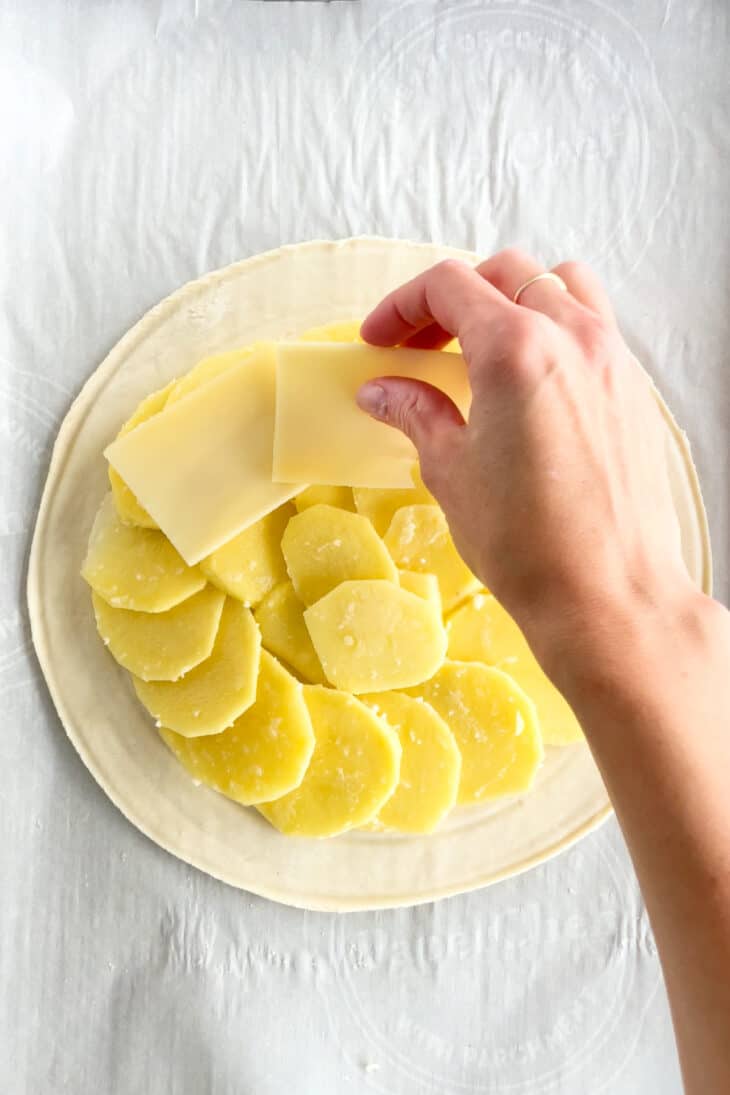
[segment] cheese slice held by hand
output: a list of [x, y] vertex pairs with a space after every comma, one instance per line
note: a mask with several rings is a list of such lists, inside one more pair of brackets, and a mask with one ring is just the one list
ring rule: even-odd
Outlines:
[[462, 355], [414, 349], [385, 349], [364, 345], [340, 343], [291, 342], [276, 345], [276, 416], [274, 442], [273, 477], [278, 482], [302, 481], [312, 484], [334, 484], [357, 487], [411, 488], [416, 449], [403, 433], [371, 418], [356, 405], [356, 393], [365, 381], [384, 376], [400, 376], [423, 380], [448, 393], [466, 417], [472, 396]]
[[264, 344], [258, 350], [124, 436], [111, 443], [104, 455], [189, 565], [196, 564], [266, 514], [301, 491], [301, 480], [290, 485], [272, 482], [272, 457], [275, 399], [275, 367], [272, 347]]

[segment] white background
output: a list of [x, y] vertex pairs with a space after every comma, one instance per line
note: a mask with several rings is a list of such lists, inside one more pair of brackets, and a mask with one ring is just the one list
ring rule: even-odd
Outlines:
[[233, 891], [172, 859], [136, 832], [99, 792], [64, 737], [32, 655], [22, 588], [29, 537], [54, 434], [76, 391], [115, 341], [157, 299], [207, 270], [288, 241], [366, 233], [428, 239], [489, 253], [508, 242], [527, 246], [549, 263], [575, 256], [593, 262], [611, 288], [626, 334], [690, 435], [710, 514], [718, 595], [727, 600], [730, 285], [728, 191], [730, 108], [726, 70], [730, 23], [724, 0], [494, 0], [430, 3], [69, 2], [5, 0], [0, 6], [0, 962], [0, 1086], [6, 1095], [246, 1095], [382, 1093], [393, 1095], [679, 1094], [677, 1065], [656, 952], [621, 837], [614, 822], [550, 864], [478, 894], [412, 910], [341, 917], [301, 913]]

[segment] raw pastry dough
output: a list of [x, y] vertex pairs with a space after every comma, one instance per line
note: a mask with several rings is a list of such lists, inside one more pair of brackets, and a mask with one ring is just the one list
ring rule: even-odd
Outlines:
[[207, 582], [198, 568], [189, 568], [161, 532], [124, 524], [118, 515], [110, 492], [101, 504], [93, 525], [81, 574], [95, 592], [112, 606], [144, 612], [165, 612], [203, 588]]
[[304, 620], [327, 679], [338, 688], [357, 693], [403, 688], [427, 680], [441, 664], [445, 656], [447, 641], [439, 612], [432, 602], [383, 580], [344, 581], [305, 611]]
[[449, 656], [453, 659], [465, 661], [477, 661], [500, 668], [510, 675], [535, 703], [543, 743], [550, 745], [565, 745], [583, 740], [583, 735], [572, 709], [543, 672], [516, 623], [492, 595], [481, 592], [454, 612], [447, 622], [449, 641]]
[[397, 583], [397, 571], [387, 551], [368, 520], [359, 515], [327, 505], [318, 504], [308, 508], [290, 520], [283, 537], [281, 545], [288, 572], [298, 596], [307, 605], [311, 605], [345, 580], [364, 579], [384, 579]]
[[314, 749], [314, 735], [308, 711], [302, 696], [302, 687], [271, 655], [262, 651], [255, 703], [228, 728], [219, 734], [188, 739], [163, 727], [160, 734], [190, 775], [244, 805], [268, 801], [294, 790], [302, 781]]
[[390, 727], [355, 697], [323, 687], [304, 685], [304, 696], [315, 733], [315, 750], [300, 787], [289, 794], [259, 808], [264, 815], [278, 830], [289, 835], [316, 837], [330, 837], [365, 824], [372, 820], [393, 792], [398, 782], [401, 751], [398, 737]]
[[251, 612], [234, 599], [227, 599], [223, 608], [217, 636], [210, 657], [176, 682], [148, 682], [132, 677], [138, 698], [160, 725], [186, 737], [194, 737], [220, 733], [253, 704], [255, 698], [260, 656], [260, 634]]
[[175, 681], [211, 655], [218, 628], [225, 598], [223, 593], [209, 586], [169, 610], [160, 613], [138, 612], [111, 606], [92, 590], [92, 599], [99, 635], [117, 662], [131, 673], [143, 680]]

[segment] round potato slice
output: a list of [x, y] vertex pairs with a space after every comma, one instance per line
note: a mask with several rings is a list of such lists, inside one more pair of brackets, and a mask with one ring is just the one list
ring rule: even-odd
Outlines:
[[152, 613], [164, 612], [201, 590], [206, 585], [206, 579], [197, 567], [189, 567], [161, 532], [125, 524], [119, 517], [110, 492], [103, 500], [92, 527], [81, 575], [98, 595], [113, 607]]
[[290, 793], [257, 808], [283, 834], [310, 837], [330, 837], [365, 824], [374, 818], [393, 792], [398, 782], [401, 751], [398, 737], [385, 721], [353, 696], [319, 686], [304, 686], [303, 692], [314, 730], [315, 748], [306, 773], [299, 787]]
[[231, 596], [240, 600], [247, 606], [255, 606], [278, 584], [288, 577], [281, 547], [282, 534], [296, 509], [287, 502], [244, 530], [227, 543], [199, 563], [202, 572], [208, 579]]
[[448, 612], [470, 593], [477, 590], [480, 584], [459, 555], [451, 537], [446, 519], [440, 508], [436, 505], [416, 504], [402, 507], [396, 511], [384, 539], [386, 545], [397, 566], [402, 569], [435, 574], [438, 579], [444, 611]]
[[435, 575], [430, 573], [404, 570], [398, 570], [399, 583], [402, 588], [432, 602], [440, 614], [442, 610], [441, 596], [438, 581]]
[[360, 515], [325, 504], [315, 504], [293, 517], [289, 522], [283, 536], [281, 545], [289, 575], [299, 598], [307, 605], [313, 604], [342, 582], [348, 580], [385, 579], [397, 584], [397, 571], [385, 547], [368, 520]]
[[325, 504], [350, 511], [354, 510], [354, 504], [352, 488], [344, 486], [335, 486], [315, 485], [307, 488], [295, 497], [294, 502], [297, 512], [301, 513], [306, 509], [318, 504]]
[[304, 621], [304, 606], [297, 596], [289, 580], [278, 585], [262, 602], [255, 611], [254, 615], [261, 632], [263, 646], [286, 663], [298, 674], [309, 683], [324, 684], [326, 679]]
[[188, 372], [172, 384], [168, 400], [168, 404], [173, 404], [222, 374], [254, 353], [257, 348], [255, 344], [250, 346], [206, 357], [199, 362]]
[[262, 651], [255, 701], [229, 728], [218, 734], [195, 738], [186, 738], [166, 728], [159, 729], [161, 736], [191, 776], [243, 805], [266, 802], [292, 791], [301, 784], [313, 752], [315, 739], [309, 714], [302, 695], [302, 686], [271, 655]]
[[584, 740], [577, 718], [565, 699], [543, 672], [518, 626], [492, 594], [480, 593], [456, 610], [447, 622], [448, 651], [451, 658], [463, 661], [476, 661], [499, 668], [510, 675], [530, 697], [536, 706], [541, 736], [544, 744], [561, 746]]
[[211, 655], [218, 628], [225, 598], [222, 592], [211, 587], [207, 587], [164, 613], [137, 612], [113, 607], [92, 591], [92, 599], [99, 635], [117, 662], [131, 673], [145, 681], [175, 681]]
[[385, 535], [397, 510], [403, 507], [416, 504], [426, 504], [435, 505], [435, 500], [422, 481], [419, 470], [416, 465], [413, 470], [414, 488], [381, 488], [359, 487], [353, 488], [355, 507], [359, 513], [367, 517], [372, 523], [376, 531], [381, 537]]
[[195, 737], [221, 733], [252, 705], [255, 699], [260, 656], [260, 634], [251, 612], [234, 599], [227, 599], [223, 607], [217, 636], [210, 657], [176, 682], [147, 682], [133, 676], [133, 683], [139, 699], [160, 725], [186, 737]]
[[[114, 468], [109, 465], [108, 474], [117, 513], [125, 523], [155, 529], [159, 526], [141, 505], [134, 494]], [[166, 404], [175, 382], [173, 381], [164, 388], [149, 395], [142, 401], [133, 414], [121, 427], [118, 436], [123, 436], [161, 411]]]
[[512, 679], [501, 670], [476, 663], [447, 661], [431, 679], [410, 693], [422, 696], [442, 717], [453, 733], [462, 756], [462, 767], [458, 798], [460, 804], [474, 803], [504, 796], [524, 793], [529, 789], [543, 757], [543, 751], [534, 704]]
[[405, 688], [426, 680], [440, 667], [446, 652], [446, 635], [439, 612], [434, 604], [387, 581], [345, 581], [304, 612], [304, 620], [327, 679], [338, 688], [356, 693]]
[[428, 703], [398, 692], [387, 692], [363, 697], [364, 702], [385, 719], [398, 735], [402, 750], [399, 782], [393, 794], [381, 809], [377, 821], [382, 826], [407, 833], [428, 833], [434, 830], [456, 803], [461, 771], [461, 755], [453, 735], [444, 721]]

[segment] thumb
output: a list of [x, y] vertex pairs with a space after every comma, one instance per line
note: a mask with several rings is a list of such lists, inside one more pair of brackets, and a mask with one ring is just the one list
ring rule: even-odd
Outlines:
[[363, 385], [357, 394], [357, 405], [376, 419], [400, 430], [412, 441], [421, 457], [426, 456], [465, 425], [463, 416], [452, 400], [438, 388], [421, 381], [397, 377], [387, 377], [369, 381]]

